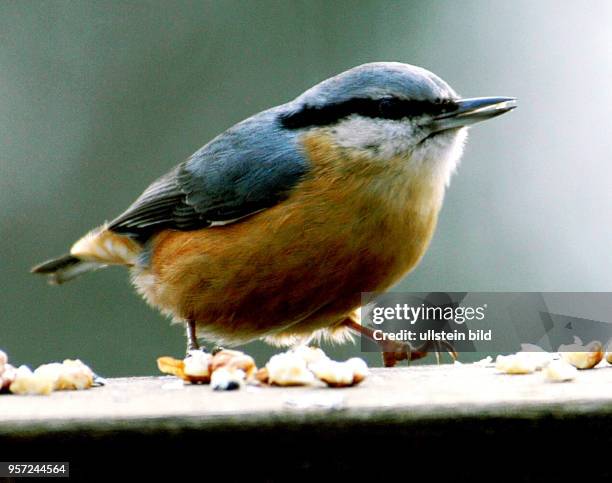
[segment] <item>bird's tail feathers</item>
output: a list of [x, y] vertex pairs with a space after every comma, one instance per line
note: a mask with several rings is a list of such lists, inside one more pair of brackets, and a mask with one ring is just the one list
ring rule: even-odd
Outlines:
[[70, 254], [65, 255], [42, 263], [32, 268], [30, 272], [48, 276], [49, 283], [57, 285], [71, 280], [85, 273], [93, 271], [106, 266], [106, 265], [98, 262], [86, 261], [80, 259]]
[[70, 253], [58, 258], [50, 260], [32, 268], [32, 272], [48, 276], [51, 284], [60, 284], [70, 280], [82, 274], [102, 268], [108, 265], [121, 265], [134, 266], [142, 247], [129, 237], [117, 234], [107, 229], [106, 225], [102, 225], [86, 234], [72, 246]]

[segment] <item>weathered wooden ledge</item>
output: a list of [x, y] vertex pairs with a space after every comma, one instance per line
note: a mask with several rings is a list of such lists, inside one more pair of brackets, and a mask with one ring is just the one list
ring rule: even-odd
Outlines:
[[[365, 469], [354, 466], [365, 447], [383, 461], [394, 456], [410, 460], [410, 452], [432, 451], [457, 457], [466, 447], [481, 454], [512, 451], [513, 441], [522, 441], [521, 458], [535, 458], [539, 453], [524, 452], [525, 445], [548, 445], [567, 438], [589, 445], [593, 455], [598, 448], [609, 450], [612, 439], [612, 366], [579, 372], [577, 380], [567, 383], [545, 382], [541, 373], [519, 376], [496, 374], [494, 369], [468, 365], [444, 365], [375, 369], [362, 385], [347, 389], [311, 388], [244, 388], [238, 391], [214, 392], [207, 386], [183, 386], [171, 377], [109, 379], [107, 386], [79, 392], [58, 392], [48, 396], [0, 396], [0, 445], [4, 461], [10, 456], [22, 461], [38, 458], [61, 461], [74, 460], [78, 472], [87, 472], [102, 453], [111, 451], [115, 458], [134, 458], [133, 447], [163, 461], [214, 458], [229, 451], [238, 454], [252, 476], [271, 479], [296, 466], [315, 473], [341, 470], [347, 474]], [[262, 460], [270, 463], [260, 468]]]

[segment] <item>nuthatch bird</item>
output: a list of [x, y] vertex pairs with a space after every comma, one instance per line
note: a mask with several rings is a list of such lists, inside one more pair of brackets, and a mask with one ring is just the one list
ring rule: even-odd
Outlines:
[[[461, 99], [445, 81], [427, 70], [406, 64], [381, 62], [362, 65], [319, 83], [288, 103], [263, 111], [233, 126], [149, 186], [123, 214], [86, 234], [72, 246], [69, 254], [33, 267], [33, 272], [47, 274], [57, 284], [110, 264], [129, 266], [133, 283], [147, 302], [187, 327], [188, 348], [197, 348], [199, 337], [234, 346], [260, 337], [275, 345], [292, 344], [320, 337], [344, 340], [353, 330], [370, 336], [369, 328], [360, 326], [358, 315], [362, 292], [382, 293], [416, 266], [430, 242], [448, 182], [461, 157], [468, 126], [505, 113], [516, 107], [514, 98], [500, 97]], [[398, 360], [419, 358], [427, 353], [399, 344], [383, 346], [385, 365], [393, 365]]]

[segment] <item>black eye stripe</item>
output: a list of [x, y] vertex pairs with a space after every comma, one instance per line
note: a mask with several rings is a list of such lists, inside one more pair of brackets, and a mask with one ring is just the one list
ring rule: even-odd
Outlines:
[[343, 102], [330, 104], [318, 107], [306, 105], [300, 110], [293, 113], [282, 115], [279, 120], [285, 128], [296, 129], [313, 126], [321, 126], [332, 125], [349, 116], [355, 114], [365, 117], [396, 120], [428, 114], [434, 116], [453, 111], [458, 108], [457, 104], [450, 100], [438, 100], [434, 101], [424, 100], [405, 100], [392, 97], [379, 99], [363, 98], [354, 98]]

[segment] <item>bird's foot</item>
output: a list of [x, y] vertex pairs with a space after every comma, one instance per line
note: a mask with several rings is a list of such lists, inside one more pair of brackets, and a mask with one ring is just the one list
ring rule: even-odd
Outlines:
[[410, 344], [390, 341], [387, 341], [379, 345], [381, 346], [381, 353], [383, 361], [383, 365], [386, 367], [394, 367], [399, 362], [403, 360], [409, 360], [407, 361], [417, 360], [427, 354], [425, 352], [422, 356], [420, 352], [414, 351]]
[[441, 354], [446, 351], [454, 361], [458, 359], [458, 354], [450, 343], [443, 341], [431, 341], [416, 349], [412, 348], [409, 344], [390, 341], [386, 341], [381, 344], [383, 363], [385, 367], [394, 367], [400, 361], [404, 360], [413, 361], [426, 357], [430, 351], [434, 352], [438, 365], [441, 361]]
[[407, 343], [402, 343], [395, 341], [379, 341], [374, 336], [374, 332], [371, 328], [362, 326], [360, 322], [356, 311], [353, 315], [348, 317], [342, 321], [342, 324], [377, 343], [381, 348], [384, 367], [394, 367], [398, 362], [404, 360], [413, 361], [426, 357], [429, 351], [434, 351], [438, 364], [441, 362], [441, 353], [446, 352], [450, 355], [453, 361], [457, 360], [458, 354], [450, 343], [446, 341], [429, 341], [420, 347], [414, 348]]

